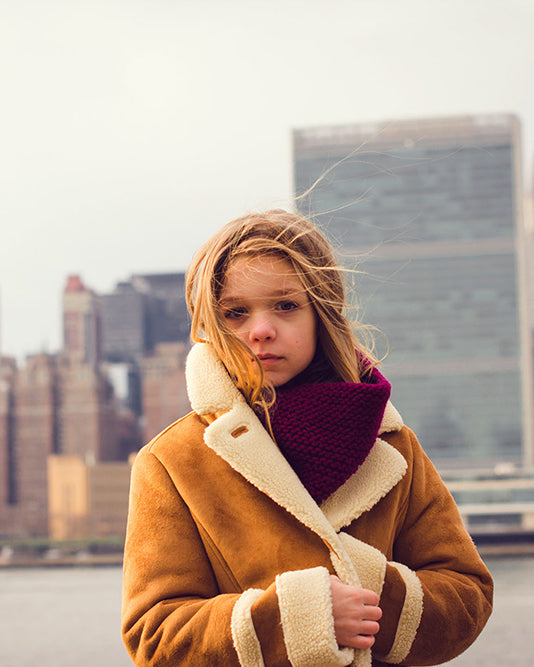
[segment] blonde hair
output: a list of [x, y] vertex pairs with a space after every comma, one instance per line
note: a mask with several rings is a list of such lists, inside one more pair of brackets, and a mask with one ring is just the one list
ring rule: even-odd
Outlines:
[[210, 342], [250, 406], [267, 408], [274, 400], [274, 388], [265, 381], [261, 364], [249, 348], [230, 331], [221, 313], [219, 302], [228, 268], [236, 258], [246, 256], [274, 255], [288, 261], [299, 278], [316, 313], [318, 326], [318, 343], [336, 374], [344, 381], [356, 382], [377, 363], [370, 350], [358, 340], [345, 313], [346, 307], [343, 271], [336, 263], [329, 243], [314, 225], [303, 217], [281, 210], [272, 210], [243, 216], [227, 224], [200, 248], [187, 272], [186, 279], [186, 292], [187, 304], [192, 316], [191, 339], [195, 342]]

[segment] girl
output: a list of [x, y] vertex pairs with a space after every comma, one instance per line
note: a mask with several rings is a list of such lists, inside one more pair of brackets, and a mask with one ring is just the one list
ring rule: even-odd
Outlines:
[[244, 217], [225, 226], [198, 253], [187, 275], [187, 298], [192, 317], [193, 346], [185, 368], [192, 412], [169, 427], [138, 453], [133, 469], [124, 565], [123, 638], [136, 666], [330, 667], [348, 665], [430, 665], [449, 660], [467, 648], [480, 633], [492, 609], [492, 580], [464, 527], [453, 500], [415, 438], [389, 400], [390, 385], [376, 369], [376, 359], [354, 336], [346, 318], [342, 275], [324, 238], [309, 221], [279, 210]]

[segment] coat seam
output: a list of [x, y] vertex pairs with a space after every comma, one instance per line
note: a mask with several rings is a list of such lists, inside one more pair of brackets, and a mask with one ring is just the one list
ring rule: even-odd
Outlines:
[[231, 582], [235, 588], [235, 592], [238, 593], [244, 592], [242, 588], [239, 584], [235, 576], [229, 567], [226, 561], [224, 560], [220, 551], [207, 531], [197, 518], [193, 513], [192, 516], [202, 541], [209, 560], [211, 561], [210, 554], [212, 555]]

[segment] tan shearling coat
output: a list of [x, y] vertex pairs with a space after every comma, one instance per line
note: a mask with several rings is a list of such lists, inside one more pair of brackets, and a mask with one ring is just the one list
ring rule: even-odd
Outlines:
[[[196, 344], [187, 361], [187, 381], [193, 412], [169, 427], [141, 450], [134, 463], [125, 554], [122, 623], [123, 639], [137, 667], [215, 667], [326, 667], [394, 664], [429, 665], [452, 659], [475, 640], [492, 610], [492, 580], [465, 529], [452, 498], [411, 431], [403, 425], [399, 413], [388, 403], [378, 439], [362, 467], [320, 507], [314, 502], [238, 390], [209, 344]], [[339, 647], [335, 641], [328, 574], [336, 573], [344, 582], [372, 589], [379, 594], [383, 616], [372, 652]]]

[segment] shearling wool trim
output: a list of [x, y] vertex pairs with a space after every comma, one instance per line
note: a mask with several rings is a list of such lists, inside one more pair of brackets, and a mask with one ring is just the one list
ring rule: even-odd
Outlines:
[[339, 536], [346, 551], [350, 557], [358, 574], [362, 587], [372, 590], [380, 596], [384, 585], [386, 570], [386, 557], [379, 550], [364, 542], [353, 537], [347, 533], [341, 532]]
[[276, 589], [279, 601], [284, 641], [289, 659], [293, 667], [344, 667], [351, 664], [354, 656], [354, 651], [348, 648], [340, 649], [335, 638], [330, 591], [330, 582], [328, 570], [324, 566], [299, 571], [287, 572], [276, 577]]
[[240, 664], [244, 667], [265, 667], [260, 644], [256, 634], [251, 615], [251, 606], [260, 598], [264, 591], [260, 589], [247, 589], [238, 599], [233, 609], [231, 620], [231, 630], [234, 647], [237, 653]]
[[400, 414], [389, 400], [388, 400], [378, 435], [389, 432], [398, 431], [405, 425]]
[[389, 562], [390, 565], [396, 568], [403, 578], [406, 588], [405, 599], [393, 645], [389, 653], [383, 660], [387, 663], [399, 663], [406, 658], [410, 650], [416, 635], [420, 622], [423, 611], [423, 592], [421, 583], [415, 572], [411, 570], [403, 564], [395, 562]]
[[197, 343], [191, 348], [186, 361], [187, 392], [193, 410], [200, 415], [228, 411], [236, 401], [244, 402], [244, 398], [231, 380], [224, 365], [217, 355], [211, 344], [207, 343]]
[[403, 477], [407, 469], [407, 463], [403, 456], [393, 447], [381, 439], [378, 439], [364, 462], [356, 472], [336, 491], [322, 504], [321, 508], [329, 521], [337, 531], [349, 525], [365, 512], [369, 510], [391, 490]]

